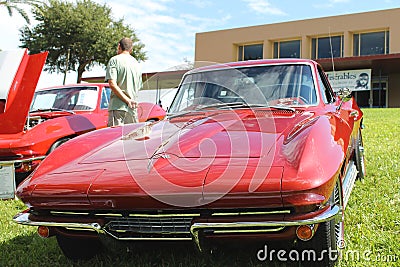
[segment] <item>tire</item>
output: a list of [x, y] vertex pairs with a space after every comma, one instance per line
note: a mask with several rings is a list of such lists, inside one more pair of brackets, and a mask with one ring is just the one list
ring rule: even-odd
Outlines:
[[365, 176], [366, 171], [365, 170], [364, 148], [363, 143], [361, 129], [359, 132], [356, 142], [355, 151], [355, 159], [356, 167], [358, 172], [357, 177], [358, 180], [363, 180]]
[[102, 245], [99, 239], [92, 238], [86, 239], [66, 236], [57, 234], [56, 237], [59, 246], [66, 257], [72, 260], [84, 260], [91, 259], [102, 251]]
[[[330, 267], [335, 265], [340, 256], [340, 249], [343, 248], [344, 232], [344, 227], [343, 220], [336, 223], [334, 219], [323, 223], [320, 223], [314, 237], [308, 241], [299, 241], [299, 251], [300, 259], [304, 265], [301, 266], [316, 266], [320, 267], [325, 266]], [[330, 205], [340, 205], [341, 202], [340, 197], [339, 185], [337, 184], [329, 200]], [[308, 253], [310, 252], [315, 253], [315, 254]]]
[[48, 151], [47, 155], [48, 154], [51, 153], [53, 151], [58, 147], [69, 140], [71, 139], [69, 138], [63, 138], [56, 141], [56, 142], [52, 144], [52, 145]]

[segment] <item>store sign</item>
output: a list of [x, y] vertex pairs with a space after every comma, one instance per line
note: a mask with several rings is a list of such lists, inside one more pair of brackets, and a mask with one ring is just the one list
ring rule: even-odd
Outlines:
[[334, 71], [326, 72], [329, 80], [334, 91], [337, 91], [342, 88], [348, 88], [354, 91], [361, 91], [370, 89], [371, 81], [371, 69], [360, 69], [358, 70]]

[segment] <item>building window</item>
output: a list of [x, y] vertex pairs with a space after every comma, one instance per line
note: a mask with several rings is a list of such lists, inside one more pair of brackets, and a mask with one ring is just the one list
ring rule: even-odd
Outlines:
[[312, 58], [314, 59], [338, 57], [343, 57], [343, 37], [341, 34], [340, 36], [324, 37], [322, 37], [312, 38]]
[[238, 46], [238, 60], [241, 61], [251, 60], [262, 59], [263, 57], [263, 44], [255, 44], [253, 45], [246, 45]]
[[295, 40], [293, 41], [282, 41], [274, 42], [274, 58], [300, 58], [301, 54], [300, 53], [301, 48], [300, 47], [301, 45], [300, 40]]
[[380, 31], [382, 32], [359, 33], [353, 34], [353, 55], [356, 56], [372, 55], [383, 54], [389, 54], [389, 31]]

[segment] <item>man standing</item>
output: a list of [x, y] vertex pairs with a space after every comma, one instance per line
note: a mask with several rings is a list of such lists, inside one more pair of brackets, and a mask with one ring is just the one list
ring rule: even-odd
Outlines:
[[108, 119], [108, 126], [116, 126], [125, 124], [138, 122], [137, 109], [137, 95], [138, 91], [142, 86], [142, 75], [140, 66], [136, 59], [131, 54], [133, 47], [132, 39], [124, 37], [118, 42], [117, 55], [110, 59], [107, 65], [105, 81], [108, 82], [112, 91], [110, 97], [110, 101], [108, 109], [109, 114]]

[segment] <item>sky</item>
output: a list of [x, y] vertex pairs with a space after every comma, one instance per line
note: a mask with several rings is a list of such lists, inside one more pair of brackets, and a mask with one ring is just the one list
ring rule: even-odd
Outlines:
[[[194, 60], [195, 38], [196, 33], [274, 23], [348, 14], [395, 8], [400, 8], [400, 0], [363, 1], [355, 0], [256, 0], [196, 0], [192, 1], [176, 0], [131, 0], [127, 1], [107, 0], [91, 0], [106, 5], [112, 8], [112, 15], [115, 20], [123, 18], [125, 24], [131, 26], [135, 31], [138, 37], [145, 46], [148, 59], [141, 63], [143, 72], [156, 72], [174, 69], [178, 66]], [[16, 50], [21, 43], [19, 29], [26, 24], [25, 20], [15, 11], [11, 18], [4, 7], [0, 7], [0, 50]], [[59, 74], [43, 72], [37, 88], [40, 88], [62, 84], [64, 76]], [[84, 73], [82, 77], [104, 76], [106, 70], [100, 66]], [[65, 83], [75, 83], [77, 76], [75, 72], [68, 72]], [[32, 26], [36, 22], [32, 21]]]

